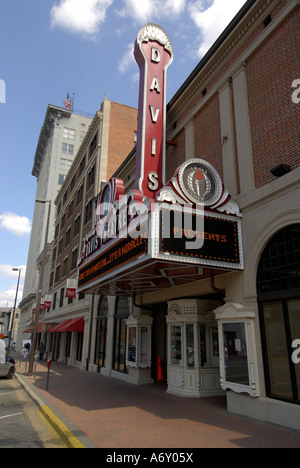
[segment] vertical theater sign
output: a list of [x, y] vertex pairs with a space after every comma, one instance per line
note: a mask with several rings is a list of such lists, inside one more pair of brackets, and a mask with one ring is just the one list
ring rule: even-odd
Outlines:
[[140, 84], [135, 186], [129, 193], [125, 193], [123, 180], [114, 178], [105, 184], [97, 200], [95, 230], [85, 239], [78, 269], [78, 292], [130, 296], [144, 294], [197, 281], [203, 277], [204, 268], [208, 271], [239, 270], [244, 268], [241, 229], [241, 216], [238, 205], [232, 200], [215, 168], [201, 157], [185, 161], [177, 170], [171, 180], [166, 184], [166, 84], [167, 70], [173, 60], [173, 51], [171, 42], [165, 31], [157, 25], [147, 24], [139, 33], [136, 41], [134, 54], [140, 70]]

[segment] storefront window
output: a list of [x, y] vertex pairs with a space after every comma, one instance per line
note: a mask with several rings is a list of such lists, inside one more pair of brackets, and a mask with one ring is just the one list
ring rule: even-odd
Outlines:
[[226, 381], [232, 383], [247, 386], [249, 386], [249, 372], [248, 365], [247, 346], [245, 328], [245, 322], [235, 322], [233, 323], [224, 323], [222, 326], [223, 335], [224, 355], [225, 377]]
[[114, 340], [114, 370], [125, 373], [127, 372], [126, 359], [126, 321], [130, 314], [130, 303], [129, 298], [125, 297], [118, 297], [116, 300], [115, 317]]
[[289, 350], [287, 345], [283, 306], [283, 303], [268, 303], [263, 305], [265, 332], [267, 351], [268, 349], [267, 357], [268, 361], [270, 393], [273, 395], [280, 396], [286, 398], [292, 398], [293, 396], [289, 365]]
[[[289, 320], [290, 324], [292, 338], [292, 342], [293, 342], [300, 339], [300, 300], [294, 300], [292, 301], [288, 301]], [[297, 388], [297, 398], [299, 402], [300, 400], [300, 364], [297, 364], [292, 367], [295, 368], [295, 373]]]
[[300, 365], [293, 362], [292, 357], [293, 350], [292, 346], [293, 340], [300, 340], [300, 223], [286, 228], [275, 235], [264, 250], [259, 264], [257, 281], [258, 297], [260, 307], [261, 327], [267, 396], [287, 400], [296, 403], [300, 403]]
[[172, 325], [171, 328], [171, 363], [177, 365], [181, 365], [182, 363], [182, 351], [181, 344], [182, 340], [181, 331], [181, 326], [179, 325]]

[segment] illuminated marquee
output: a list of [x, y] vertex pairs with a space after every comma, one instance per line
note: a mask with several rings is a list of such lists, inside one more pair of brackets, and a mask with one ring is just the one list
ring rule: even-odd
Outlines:
[[95, 230], [85, 239], [78, 267], [78, 292], [106, 292], [111, 288], [113, 293], [122, 294], [122, 282], [131, 285], [125, 289], [133, 294], [136, 286], [133, 273], [147, 275], [147, 268], [157, 264], [159, 269], [171, 264], [190, 264], [210, 268], [229, 270], [244, 269], [243, 259], [241, 215], [238, 205], [232, 200], [215, 168], [205, 160], [198, 158], [185, 161], [177, 170], [171, 180], [166, 184], [165, 178], [166, 118], [166, 72], [173, 59], [173, 50], [170, 40], [164, 30], [158, 26], [150, 24], [143, 27], [137, 37], [134, 54], [140, 70], [140, 85], [138, 131], [136, 154], [136, 175], [134, 189], [125, 194], [123, 180], [113, 178], [105, 184], [97, 200]]

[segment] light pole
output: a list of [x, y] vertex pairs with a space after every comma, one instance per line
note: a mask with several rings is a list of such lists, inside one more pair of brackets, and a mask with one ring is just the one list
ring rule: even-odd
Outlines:
[[7, 350], [7, 357], [9, 356], [11, 343], [12, 336], [14, 324], [15, 314], [17, 299], [19, 286], [21, 271], [21, 269], [17, 268], [13, 268], [12, 271], [19, 271], [18, 278], [16, 293], [15, 298], [14, 306], [13, 310], [13, 314], [10, 328], [8, 345]]
[[40, 314], [40, 306], [41, 302], [44, 274], [45, 267], [47, 255], [47, 244], [49, 227], [50, 221], [51, 203], [52, 202], [48, 200], [36, 199], [36, 203], [40, 203], [44, 204], [49, 203], [47, 222], [45, 237], [43, 255], [39, 283], [39, 288], [37, 296], [36, 312], [35, 314], [34, 327], [32, 336], [31, 351], [28, 371], [28, 375], [31, 376], [33, 375], [34, 362], [35, 350], [37, 341], [38, 327], [39, 320]]

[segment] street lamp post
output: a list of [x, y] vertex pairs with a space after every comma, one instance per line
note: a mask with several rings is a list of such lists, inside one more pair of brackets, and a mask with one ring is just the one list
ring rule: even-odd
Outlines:
[[39, 284], [39, 288], [37, 298], [36, 310], [34, 323], [34, 327], [32, 336], [31, 351], [28, 371], [28, 375], [31, 376], [33, 375], [34, 363], [35, 350], [37, 341], [38, 327], [39, 320], [40, 314], [40, 306], [41, 302], [44, 274], [45, 267], [47, 255], [47, 244], [50, 219], [51, 205], [51, 201], [46, 200], [36, 199], [36, 203], [42, 203], [44, 204], [49, 203], [47, 222], [44, 246], [42, 262], [40, 276]]
[[12, 336], [14, 324], [15, 315], [17, 299], [19, 286], [21, 271], [21, 269], [17, 268], [13, 268], [12, 271], [19, 271], [15, 298], [14, 306], [13, 310], [13, 314], [10, 328], [8, 345], [7, 350], [7, 357], [9, 356], [11, 343]]

